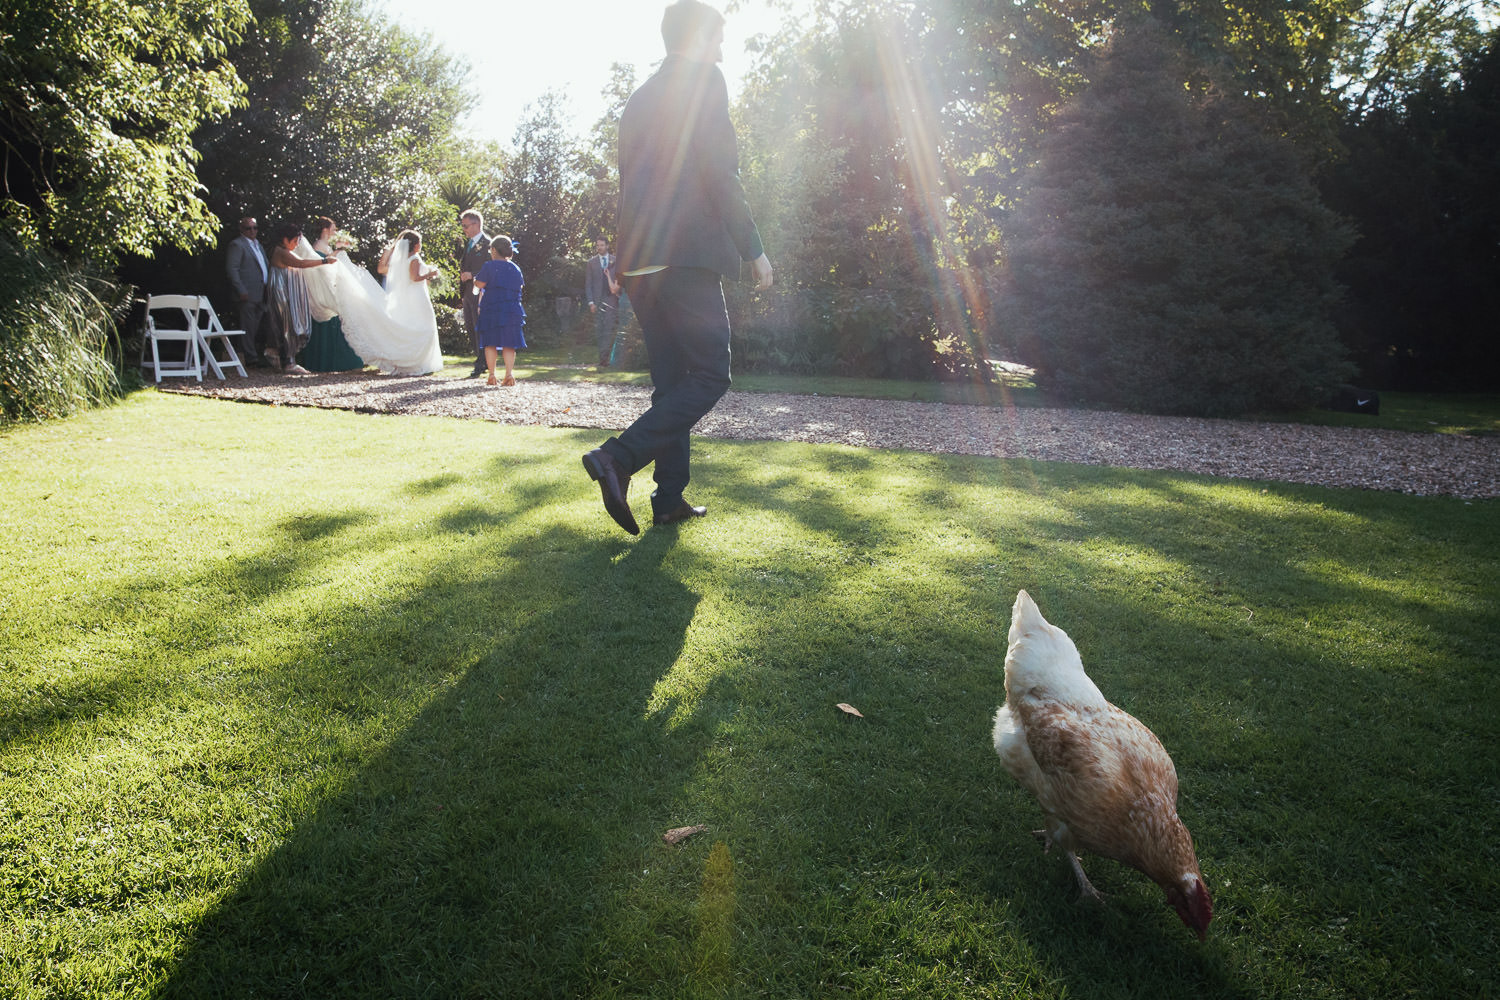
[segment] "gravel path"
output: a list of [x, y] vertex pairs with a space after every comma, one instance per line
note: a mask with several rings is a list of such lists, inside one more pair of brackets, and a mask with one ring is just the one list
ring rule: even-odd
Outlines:
[[[1500, 439], [1383, 430], [1153, 416], [1067, 409], [1011, 408], [730, 391], [694, 432], [717, 438], [799, 441], [1189, 472], [1218, 476], [1473, 498], [1500, 497]], [[487, 388], [480, 379], [386, 377], [368, 372], [295, 377], [253, 372], [250, 377], [163, 384], [170, 391], [263, 403], [480, 419], [508, 424], [619, 430], [647, 407], [650, 389], [589, 382], [524, 381], [514, 388]]]

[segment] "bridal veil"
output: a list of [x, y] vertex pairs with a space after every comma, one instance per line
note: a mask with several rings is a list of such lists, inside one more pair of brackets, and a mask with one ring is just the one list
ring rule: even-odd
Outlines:
[[[409, 246], [404, 239], [397, 239], [389, 261], [385, 289], [364, 269], [352, 263], [344, 252], [337, 253], [335, 265], [304, 270], [313, 318], [321, 321], [340, 315], [343, 333], [350, 347], [368, 364], [386, 374], [407, 375], [427, 374], [442, 369], [442, 357], [438, 342], [436, 321], [426, 283], [411, 280]], [[311, 258], [318, 256], [304, 238], [295, 249], [298, 256]]]

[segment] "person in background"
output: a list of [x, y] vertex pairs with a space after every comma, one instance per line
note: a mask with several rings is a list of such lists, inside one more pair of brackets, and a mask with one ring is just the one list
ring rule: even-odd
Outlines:
[[[328, 320], [320, 321], [315, 319], [311, 321], [307, 343], [298, 356], [299, 364], [313, 372], [330, 372], [356, 370], [364, 368], [364, 362], [349, 346], [343, 334], [340, 318], [335, 315]], [[323, 259], [331, 258], [335, 252], [331, 241], [338, 228], [330, 217], [320, 217], [314, 222], [312, 247]]]
[[287, 223], [276, 230], [277, 245], [271, 253], [271, 292], [273, 341], [283, 373], [290, 375], [307, 375], [312, 373], [297, 363], [296, 355], [308, 339], [311, 318], [306, 287], [299, 270], [306, 268], [334, 264], [334, 257], [310, 259], [298, 257], [294, 252], [303, 232], [298, 225]]
[[244, 331], [241, 353], [246, 363], [254, 367], [265, 367], [267, 363], [263, 356], [265, 322], [268, 316], [267, 292], [270, 277], [266, 256], [258, 240], [258, 221], [253, 217], [246, 216], [240, 220], [238, 228], [239, 234], [229, 245], [226, 252], [226, 270], [231, 285], [237, 297], [240, 328]]
[[619, 287], [612, 272], [614, 257], [608, 253], [608, 242], [601, 238], [595, 244], [596, 253], [586, 262], [584, 295], [593, 318], [598, 367], [603, 368], [611, 366], [619, 316]]
[[485, 354], [488, 372], [487, 385], [497, 385], [495, 366], [497, 349], [503, 352], [505, 375], [501, 386], [514, 386], [513, 366], [516, 350], [525, 348], [524, 330], [525, 312], [520, 299], [525, 277], [512, 259], [515, 251], [512, 239], [499, 234], [490, 241], [489, 249], [492, 259], [486, 263], [474, 277], [474, 285], [483, 292], [478, 319], [479, 345]]
[[490, 237], [483, 233], [483, 217], [477, 210], [469, 209], [462, 213], [460, 219], [465, 241], [459, 251], [460, 265], [460, 297], [464, 327], [474, 343], [477, 356], [469, 377], [477, 376], [487, 368], [483, 349], [479, 346], [477, 325], [478, 305], [473, 286], [474, 275], [487, 263]]
[[643, 330], [654, 388], [650, 406], [629, 428], [583, 456], [585, 471], [599, 484], [605, 511], [629, 534], [640, 533], [627, 499], [630, 476], [654, 461], [653, 523], [661, 526], [707, 515], [706, 507], [691, 505], [682, 494], [690, 480], [690, 430], [721, 398], [730, 384], [730, 330], [721, 276], [739, 274], [742, 261], [749, 261], [758, 289], [770, 288], [774, 274], [746, 201], [738, 170], [737, 141], [729, 114], [727, 84], [716, 64], [721, 61], [725, 18], [701, 0], [679, 0], [666, 8], [660, 28], [668, 54], [657, 71], [631, 95], [619, 121], [619, 220], [616, 244], [617, 268]]

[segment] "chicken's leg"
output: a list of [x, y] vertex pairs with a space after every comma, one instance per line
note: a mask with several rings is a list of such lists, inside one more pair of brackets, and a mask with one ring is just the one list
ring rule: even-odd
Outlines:
[[1076, 876], [1083, 899], [1101, 903], [1104, 901], [1104, 895], [1094, 888], [1084, 872], [1077, 856], [1072, 850], [1065, 852]]

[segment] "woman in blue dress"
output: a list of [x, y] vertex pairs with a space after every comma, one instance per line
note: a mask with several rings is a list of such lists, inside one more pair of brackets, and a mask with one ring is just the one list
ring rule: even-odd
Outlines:
[[[479, 345], [484, 351], [488, 366], [488, 385], [514, 386], [513, 367], [516, 350], [526, 348], [523, 331], [526, 314], [520, 300], [525, 277], [512, 259], [516, 250], [510, 237], [501, 235], [493, 238], [490, 244], [491, 260], [487, 261], [475, 276], [473, 283], [476, 289], [482, 291], [477, 326]], [[505, 371], [503, 382], [497, 382], [495, 370], [497, 350], [503, 352]]]

